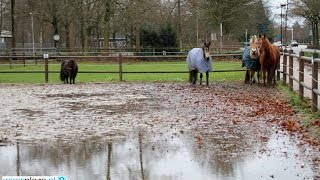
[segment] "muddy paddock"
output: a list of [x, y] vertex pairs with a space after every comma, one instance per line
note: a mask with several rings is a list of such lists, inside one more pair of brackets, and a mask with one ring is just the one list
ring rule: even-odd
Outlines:
[[[184, 83], [116, 83], [98, 84], [20, 85], [0, 84], [1, 107], [0, 122], [1, 152], [14, 159], [17, 144], [27, 152], [23, 153], [30, 159], [46, 159], [47, 163], [41, 164], [38, 171], [33, 171], [31, 167], [19, 165], [22, 172], [28, 173], [63, 172], [71, 179], [80, 179], [71, 167], [67, 170], [55, 169], [53, 164], [71, 164], [65, 158], [50, 160], [54, 156], [61, 156], [66, 154], [70, 157], [77, 157], [84, 153], [90, 153], [85, 157], [90, 159], [93, 154], [102, 152], [100, 159], [105, 159], [101, 163], [104, 168], [100, 171], [96, 164], [86, 168], [84, 177], [89, 178], [95, 175], [95, 179], [108, 176], [118, 179], [131, 179], [135, 177], [149, 179], [268, 179], [276, 178], [303, 179], [319, 179], [319, 147], [310, 145], [301, 141], [299, 133], [288, 132], [280, 126], [285, 122], [299, 122], [300, 117], [295, 114], [282, 93], [276, 88], [268, 88], [256, 85], [250, 86], [239, 82], [231, 84], [227, 83], [213, 83], [209, 86], [191, 85]], [[109, 157], [117, 157], [118, 161], [131, 162], [128, 168], [118, 167], [120, 163], [109, 167]], [[0, 175], [9, 175], [4, 172], [16, 172], [18, 165], [5, 166], [7, 171], [0, 171]], [[136, 152], [138, 160], [133, 161], [125, 159]], [[60, 151], [53, 155], [54, 151], [47, 146], [61, 147]], [[188, 168], [200, 172], [198, 177], [195, 171], [190, 177]], [[113, 156], [107, 156], [111, 143]], [[191, 149], [192, 155], [183, 155], [187, 149]], [[187, 170], [181, 172], [173, 167], [181, 167]], [[9, 160], [1, 156], [2, 163]], [[185, 161], [193, 162], [186, 165], [181, 163]], [[246, 165], [247, 169], [242, 168], [241, 163]], [[182, 151], [176, 155], [169, 153]], [[78, 158], [73, 158], [76, 164]], [[153, 166], [151, 162], [159, 163]], [[169, 163], [172, 167], [166, 169]], [[194, 162], [195, 167], [191, 166]]]

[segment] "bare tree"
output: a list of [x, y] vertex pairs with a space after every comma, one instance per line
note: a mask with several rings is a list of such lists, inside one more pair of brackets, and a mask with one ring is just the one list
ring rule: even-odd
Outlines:
[[296, 6], [292, 9], [292, 13], [295, 15], [303, 17], [307, 19], [311, 25], [313, 41], [313, 45], [315, 48], [319, 48], [319, 32], [320, 12], [320, 1], [316, 0], [294, 0], [294, 3], [292, 3]]

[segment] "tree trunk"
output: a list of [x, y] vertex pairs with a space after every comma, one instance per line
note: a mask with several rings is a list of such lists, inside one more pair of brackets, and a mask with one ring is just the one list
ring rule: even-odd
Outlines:
[[[56, 16], [54, 16], [53, 19], [52, 26], [53, 24], [54, 31], [54, 35], [59, 35], [58, 25], [58, 21]], [[58, 47], [57, 44], [58, 46], [58, 41], [54, 40], [54, 47], [57, 48]]]
[[136, 51], [139, 52], [141, 51], [141, 36], [140, 32], [141, 26], [141, 19], [139, 18], [137, 19], [136, 28], [136, 33], [135, 31], [136, 37]]
[[178, 32], [177, 30], [178, 34], [177, 32], [178, 38], [178, 45], [180, 49], [181, 52], [182, 49], [182, 42], [181, 27], [181, 9], [180, 4], [181, 4], [180, 0], [178, 0]]
[[83, 3], [81, 0], [80, 10], [81, 9], [80, 15], [81, 13], [80, 22], [80, 41], [82, 49], [84, 50], [85, 46], [85, 40], [84, 27], [85, 29], [84, 24], [83, 9]]
[[314, 37], [315, 41], [314, 39], [315, 44], [314, 42], [315, 48], [319, 48], [319, 30], [318, 26], [319, 22], [317, 21], [315, 21], [315, 32]]
[[15, 14], [15, 0], [11, 0], [11, 20], [12, 34], [11, 43], [12, 49], [16, 48], [16, 44], [15, 37], [16, 39], [15, 24], [15, 16], [14, 18]]
[[71, 40], [70, 35], [70, 24], [68, 23], [65, 24], [66, 38], [66, 48], [70, 48], [70, 38]]
[[109, 40], [110, 34], [109, 36], [110, 30], [110, 21], [112, 13], [111, 10], [111, 3], [113, 3], [109, 0], [107, 0], [106, 3], [105, 8], [106, 10], [104, 20], [104, 48], [109, 48]]

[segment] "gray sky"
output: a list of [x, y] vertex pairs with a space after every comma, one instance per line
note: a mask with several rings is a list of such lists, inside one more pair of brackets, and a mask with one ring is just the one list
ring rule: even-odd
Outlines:
[[[280, 16], [281, 12], [281, 7], [280, 9], [281, 4], [286, 4], [287, 2], [287, 0], [264, 0], [265, 4], [269, 7], [269, 9], [271, 12], [271, 18], [276, 22], [280, 24], [281, 20]], [[288, 17], [288, 24], [289, 28], [291, 26], [297, 21], [302, 25], [305, 19], [296, 17], [297, 18]], [[286, 8], [285, 6], [282, 10], [282, 13], [285, 14], [286, 12]], [[288, 0], [289, 4], [289, 9], [292, 8], [292, 5], [290, 5], [291, 0]], [[284, 24], [284, 20], [283, 18], [283, 22]]]

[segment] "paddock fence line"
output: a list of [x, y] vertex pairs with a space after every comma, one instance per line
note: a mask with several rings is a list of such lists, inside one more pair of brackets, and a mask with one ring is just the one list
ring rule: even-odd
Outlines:
[[[60, 71], [50, 71], [48, 67], [49, 61], [48, 59], [54, 60], [61, 61], [65, 59], [82, 59], [80, 60], [87, 59], [87, 60], [92, 59], [115, 60], [117, 61], [119, 66], [118, 71], [80, 71], [77, 73], [106, 73], [119, 74], [119, 81], [123, 81], [123, 74], [144, 74], [151, 73], [153, 74], [158, 73], [162, 74], [166, 73], [189, 73], [189, 71], [131, 71], [123, 71], [123, 65], [124, 59], [143, 59], [147, 61], [146, 59], [169, 59], [167, 58], [174, 59], [182, 59], [185, 61], [188, 55], [161, 55], [143, 56], [123, 55], [122, 53], [118, 53], [117, 56], [76, 56], [49, 56], [49, 58], [45, 58], [42, 56], [23, 55], [7, 56], [0, 56], [0, 61], [4, 60], [9, 62], [10, 70], [15, 61], [19, 61], [23, 63], [22, 65], [26, 67], [28, 60], [33, 60], [37, 66], [38, 63], [44, 64], [44, 71], [34, 70], [26, 70], [28, 71], [21, 70], [13, 71], [15, 70], [5, 71], [0, 71], [0, 73], [8, 74], [13, 73], [41, 73], [45, 74], [45, 82], [48, 83], [49, 73], [60, 73]], [[221, 57], [228, 57], [237, 58], [242, 57], [242, 53], [232, 53], [230, 54], [213, 54], [210, 56], [214, 58]], [[246, 71], [243, 69], [236, 69], [232, 70], [214, 70], [211, 72], [229, 72]]]
[[[306, 89], [311, 91], [311, 105], [312, 111], [316, 112], [319, 110], [318, 105], [318, 96], [320, 95], [320, 91], [318, 86], [318, 82], [319, 72], [318, 70], [320, 61], [318, 53], [314, 52], [311, 57], [303, 56], [305, 55], [303, 51], [300, 51], [298, 55], [293, 53], [293, 50], [289, 50], [289, 51], [285, 49], [282, 55], [282, 72], [279, 65], [278, 68], [277, 78], [280, 79], [280, 73], [284, 74], [282, 80], [285, 85], [288, 85], [290, 91], [295, 91], [296, 88], [298, 93], [301, 101], [305, 100], [307, 96], [305, 90]], [[311, 78], [308, 78], [308, 71], [311, 67]]]

